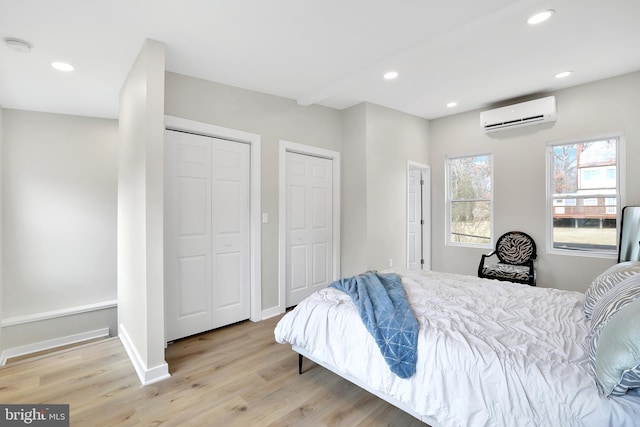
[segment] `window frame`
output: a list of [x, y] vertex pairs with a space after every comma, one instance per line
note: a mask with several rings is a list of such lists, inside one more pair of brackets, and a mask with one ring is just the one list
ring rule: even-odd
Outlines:
[[[547, 254], [583, 257], [613, 259], [617, 259], [617, 253], [619, 245], [620, 226], [622, 209], [625, 204], [625, 165], [624, 161], [625, 157], [625, 139], [623, 133], [612, 133], [599, 136], [568, 140], [550, 141], [546, 143], [546, 236], [546, 250]], [[616, 191], [615, 195], [598, 194], [581, 196], [575, 198], [603, 197], [606, 199], [616, 199], [616, 207], [617, 211], [616, 220], [616, 249], [613, 251], [597, 250], [583, 251], [572, 249], [555, 248], [553, 238], [553, 217], [554, 201], [552, 184], [553, 182], [552, 174], [553, 170], [553, 148], [557, 146], [592, 142], [605, 140], [610, 139], [617, 139], [616, 150]], [[572, 197], [564, 195], [565, 200]]]
[[[445, 233], [445, 246], [468, 247], [473, 248], [492, 249], [494, 245], [494, 190], [495, 186], [494, 175], [494, 156], [492, 152], [479, 152], [481, 153], [454, 155], [445, 155], [445, 216], [446, 220]], [[490, 217], [489, 238], [487, 243], [454, 242], [451, 238], [451, 219], [452, 209], [451, 205], [452, 201], [451, 192], [452, 187], [450, 179], [450, 161], [456, 159], [481, 157], [488, 156], [491, 169], [490, 177], [491, 183], [490, 199], [488, 199], [490, 206], [489, 213]], [[487, 199], [474, 199], [466, 201], [482, 201]], [[455, 200], [459, 202], [464, 200]]]

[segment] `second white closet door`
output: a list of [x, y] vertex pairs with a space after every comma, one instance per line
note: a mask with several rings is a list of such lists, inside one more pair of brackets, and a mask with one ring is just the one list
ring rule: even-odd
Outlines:
[[332, 160], [290, 152], [286, 152], [286, 228], [286, 251], [286, 306], [289, 307], [297, 304], [312, 293], [327, 286], [333, 277], [333, 201], [332, 191], [333, 185]]

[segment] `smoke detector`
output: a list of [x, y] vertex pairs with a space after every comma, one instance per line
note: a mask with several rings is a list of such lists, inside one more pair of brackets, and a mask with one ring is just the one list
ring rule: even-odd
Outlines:
[[12, 50], [19, 53], [29, 53], [32, 47], [32, 45], [28, 42], [20, 39], [14, 38], [5, 38], [4, 40], [7, 47]]

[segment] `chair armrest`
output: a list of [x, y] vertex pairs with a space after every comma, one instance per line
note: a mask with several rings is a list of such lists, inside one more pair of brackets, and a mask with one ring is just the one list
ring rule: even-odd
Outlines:
[[529, 275], [528, 273], [530, 283], [534, 284], [535, 273], [534, 272], [534, 263], [532, 258], [527, 264], [529, 267]]
[[491, 251], [491, 252], [487, 254], [483, 254], [482, 256], [483, 258], [485, 257], [489, 257], [495, 255], [497, 251], [495, 250]]
[[487, 254], [482, 254], [480, 263], [478, 269], [478, 277], [485, 277], [482, 275], [482, 271], [484, 267], [485, 258], [491, 257], [492, 256], [496, 254], [496, 250], [493, 250], [493, 251]]

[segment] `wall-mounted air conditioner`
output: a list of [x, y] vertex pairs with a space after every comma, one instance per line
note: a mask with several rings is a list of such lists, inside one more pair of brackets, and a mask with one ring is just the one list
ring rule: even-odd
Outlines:
[[503, 130], [551, 122], [556, 121], [556, 106], [555, 95], [547, 97], [503, 107], [481, 112], [480, 119], [482, 129], [487, 133], [495, 132]]

